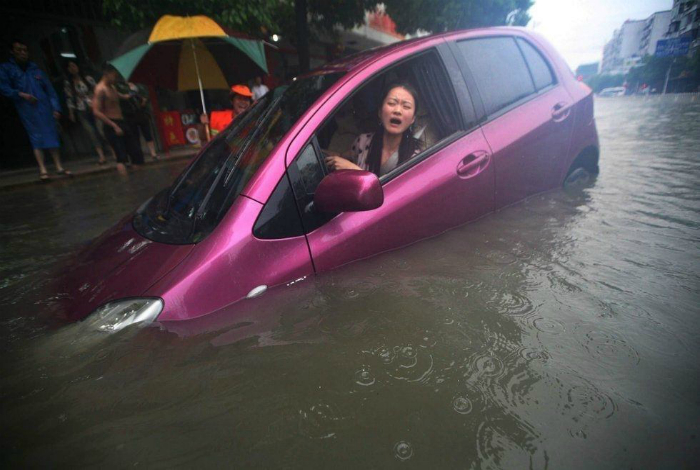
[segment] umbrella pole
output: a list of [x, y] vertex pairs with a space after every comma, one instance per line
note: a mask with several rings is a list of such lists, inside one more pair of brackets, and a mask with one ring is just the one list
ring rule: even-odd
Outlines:
[[[195, 46], [194, 40], [190, 40], [192, 48], [195, 66], [198, 82], [203, 112], [207, 116], [207, 112], [203, 92], [203, 88], [199, 70], [198, 65]], [[208, 119], [205, 127], [207, 142], [211, 139], [209, 124]]]

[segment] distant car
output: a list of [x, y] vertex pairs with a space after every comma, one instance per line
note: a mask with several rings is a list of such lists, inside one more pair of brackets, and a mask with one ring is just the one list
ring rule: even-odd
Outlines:
[[598, 93], [598, 96], [603, 97], [617, 96], [621, 96], [625, 95], [626, 89], [625, 87], [609, 87], [602, 90]]
[[[116, 330], [132, 323], [194, 319], [264, 292], [268, 287], [288, 283], [430, 237], [541, 192], [562, 186], [573, 175], [597, 172], [599, 151], [591, 90], [576, 79], [556, 51], [540, 36], [520, 28], [489, 28], [448, 33], [406, 41], [354, 55], [299, 77], [285, 90], [274, 90], [243, 114], [202, 150], [170, 187], [162, 191], [97, 239], [75, 259], [62, 280], [65, 318], [75, 320], [91, 316], [104, 330]], [[381, 177], [361, 170], [328, 171], [323, 155], [344, 152], [362, 132], [376, 128], [382, 88], [396, 79], [410, 82], [417, 92], [419, 104], [411, 132], [421, 143], [418, 153]]]

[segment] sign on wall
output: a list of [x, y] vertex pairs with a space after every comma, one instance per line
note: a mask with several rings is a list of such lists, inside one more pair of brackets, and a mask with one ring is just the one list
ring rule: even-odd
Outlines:
[[657, 42], [655, 54], [658, 57], [674, 57], [683, 56], [688, 54], [691, 41], [691, 37], [681, 37], [677, 38], [663, 39]]

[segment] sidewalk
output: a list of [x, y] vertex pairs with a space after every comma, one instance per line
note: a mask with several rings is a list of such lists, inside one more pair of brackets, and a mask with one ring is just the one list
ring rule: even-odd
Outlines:
[[[72, 179], [71, 177], [61, 176], [55, 175], [52, 160], [47, 154], [46, 159], [50, 177], [50, 181], [40, 181], [38, 167], [34, 167], [0, 172], [0, 191], [33, 185], [46, 185], [51, 184], [57, 181], [64, 181]], [[73, 178], [78, 178], [101, 173], [116, 171], [116, 163], [110, 160], [107, 164], [101, 166], [97, 164], [97, 155], [89, 159], [69, 161], [64, 162], [64, 167], [73, 173]], [[160, 166], [170, 162], [190, 158], [197, 154], [200, 148], [182, 148], [171, 150], [167, 155], [159, 154], [160, 158], [159, 161], [153, 161], [150, 157], [146, 157], [145, 167]]]

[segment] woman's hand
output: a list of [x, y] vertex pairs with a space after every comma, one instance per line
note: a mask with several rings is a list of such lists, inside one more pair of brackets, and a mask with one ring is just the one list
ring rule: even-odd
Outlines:
[[346, 159], [336, 155], [327, 155], [325, 158], [325, 162], [327, 166], [331, 171], [351, 169], [349, 170], [363, 170], [359, 166]]

